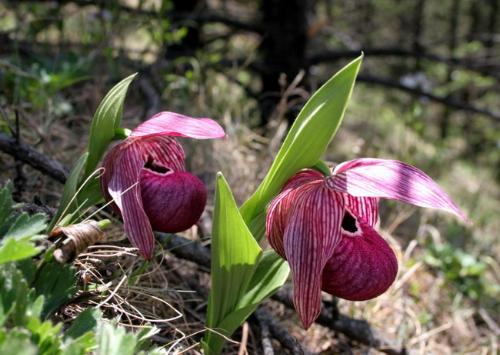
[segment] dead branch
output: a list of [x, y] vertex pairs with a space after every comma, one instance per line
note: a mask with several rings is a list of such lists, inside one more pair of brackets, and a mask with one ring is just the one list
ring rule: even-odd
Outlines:
[[438, 96], [432, 93], [421, 90], [420, 89], [408, 86], [396, 81], [384, 78], [360, 74], [357, 79], [360, 82], [388, 87], [402, 91], [417, 97], [423, 97], [435, 102], [445, 105], [452, 108], [488, 116], [496, 120], [500, 120], [500, 113], [483, 108], [481, 108], [448, 98]]
[[254, 315], [258, 322], [261, 341], [263, 355], [274, 355], [274, 351], [270, 337], [270, 331], [268, 323], [265, 322], [265, 319], [262, 319], [256, 311]]
[[378, 57], [389, 57], [412, 58], [424, 59], [429, 61], [441, 63], [471, 71], [475, 71], [480, 74], [500, 78], [500, 77], [491, 67], [491, 63], [485, 62], [484, 58], [480, 59], [476, 58], [466, 58], [445, 56], [428, 52], [424, 50], [417, 51], [396, 47], [376, 47], [372, 48], [365, 48], [353, 50], [352, 49], [328, 50], [317, 53], [310, 56], [307, 61], [308, 65], [316, 65], [336, 61], [342, 59], [356, 58], [362, 51], [367, 58]]
[[62, 183], [66, 182], [67, 174], [67, 170], [61, 163], [51, 158], [40, 152], [28, 144], [17, 142], [15, 138], [9, 136], [3, 133], [0, 133], [0, 150], [27, 164], [46, 175], [49, 176]]
[[255, 24], [254, 21], [248, 22], [242, 20], [225, 14], [218, 14], [211, 11], [205, 11], [204, 13], [194, 14], [188, 14], [167, 12], [163, 12], [137, 7], [128, 6], [123, 4], [115, 3], [110, 3], [106, 1], [76, 0], [30, 0], [24, 2], [39, 3], [54, 3], [59, 5], [63, 5], [71, 3], [78, 6], [97, 6], [104, 9], [121, 11], [135, 16], [160, 17], [166, 17], [175, 22], [187, 24], [188, 23], [219, 23], [235, 29], [251, 32], [262, 33], [263, 29], [259, 24]]
[[261, 326], [268, 329], [273, 337], [279, 341], [284, 347], [290, 350], [292, 354], [297, 355], [306, 355], [311, 353], [304, 349], [301, 345], [295, 338], [274, 319], [270, 312], [266, 310], [265, 306], [260, 306], [254, 313], [255, 317]]

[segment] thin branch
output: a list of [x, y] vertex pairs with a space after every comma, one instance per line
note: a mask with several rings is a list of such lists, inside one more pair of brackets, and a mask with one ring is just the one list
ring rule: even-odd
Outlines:
[[252, 21], [247, 22], [233, 17], [226, 14], [218, 14], [210, 11], [206, 11], [202, 14], [190, 14], [167, 12], [163, 12], [147, 9], [131, 7], [122, 4], [103, 1], [77, 0], [30, 0], [24, 2], [39, 3], [54, 3], [60, 5], [72, 3], [78, 6], [97, 6], [102, 8], [111, 10], [115, 9], [136, 16], [142, 16], [162, 18], [163, 17], [168, 18], [176, 22], [216, 23], [220, 23], [232, 28], [250, 32], [263, 33], [263, 29], [260, 24], [256, 24]]
[[66, 182], [67, 174], [67, 170], [61, 163], [43, 154], [28, 144], [17, 142], [15, 138], [9, 136], [3, 133], [0, 133], [0, 150], [29, 165], [35, 169], [49, 176], [62, 183]]
[[[349, 338], [374, 348], [387, 354], [394, 355], [399, 355], [406, 354], [405, 349], [401, 349], [392, 341], [386, 339], [371, 328], [368, 322], [364, 320], [354, 319], [338, 313], [337, 309], [323, 301], [322, 311], [316, 321], [317, 323], [346, 335]], [[293, 299], [293, 295], [291, 291], [288, 287], [283, 287], [275, 293], [272, 298], [290, 308], [294, 308]]]
[[483, 75], [488, 75], [496, 78], [500, 78], [498, 74], [491, 69], [491, 63], [483, 63], [475, 58], [468, 58], [450, 57], [432, 53], [423, 50], [419, 51], [409, 50], [398, 47], [378, 47], [373, 48], [365, 48], [353, 50], [352, 49], [344, 50], [327, 50], [310, 56], [307, 61], [308, 66], [329, 62], [336, 61], [340, 59], [355, 58], [362, 52], [368, 57], [389, 57], [387, 56], [414, 58], [418, 58], [450, 65], [477, 72]]
[[261, 341], [263, 355], [274, 355], [274, 351], [270, 337], [270, 331], [268, 323], [266, 323], [266, 320], [259, 316], [260, 315], [256, 312], [255, 311], [254, 315], [258, 322]]
[[[360, 74], [357, 78], [358, 82], [388, 87], [399, 90], [418, 97], [423, 97], [440, 104], [447, 106], [451, 108], [484, 115], [496, 120], [500, 120], [500, 112], [493, 111], [486, 108], [479, 107], [449, 98], [439, 96], [429, 92], [424, 91], [420, 89], [405, 85], [397, 81], [385, 78], [382, 78], [369, 75]], [[268, 70], [266, 66], [262, 63], [251, 63], [247, 65], [248, 68], [260, 74]], [[236, 59], [232, 61], [222, 61], [217, 64], [222, 66], [237, 65], [242, 63], [245, 61]], [[355, 51], [356, 55], [360, 55], [361, 51]], [[230, 77], [230, 73], [225, 75]], [[218, 71], [222, 73], [224, 71]]]
[[310, 353], [285, 329], [274, 319], [270, 312], [266, 310], [263, 305], [254, 312], [254, 315], [257, 320], [264, 328], [268, 328], [272, 336], [276, 339], [286, 348], [290, 350], [293, 355], [306, 355]]
[[424, 97], [430, 100], [447, 106], [456, 109], [488, 116], [496, 120], [500, 120], [500, 113], [483, 108], [481, 108], [448, 98], [438, 96], [432, 93], [421, 90], [420, 89], [405, 85], [397, 81], [368, 75], [362, 74], [358, 76], [357, 80], [364, 83], [378, 85], [400, 90], [418, 97]]

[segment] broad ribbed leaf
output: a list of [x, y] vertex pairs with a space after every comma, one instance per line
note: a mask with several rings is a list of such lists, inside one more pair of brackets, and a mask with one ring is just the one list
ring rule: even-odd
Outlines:
[[[211, 257], [211, 274], [212, 280], [207, 317], [207, 327], [214, 329], [228, 336], [241, 324], [249, 313], [243, 312], [242, 317], [237, 317], [228, 324], [224, 325], [227, 329], [219, 329], [224, 319], [231, 316], [232, 312], [238, 312], [238, 306], [250, 283], [258, 260], [261, 254], [261, 249], [252, 235], [241, 216], [229, 187], [223, 176], [220, 172], [217, 177], [214, 217], [212, 234]], [[204, 339], [205, 354], [218, 354], [224, 343], [224, 339], [212, 332], [208, 332]]]
[[269, 250], [263, 253], [255, 270], [252, 278], [244, 294], [235, 310], [223, 319], [218, 326], [218, 330], [223, 330], [225, 334], [230, 335], [254, 312], [261, 303], [275, 292], [286, 282], [290, 270], [286, 261], [273, 251]]
[[133, 74], [116, 84], [108, 93], [101, 102], [97, 109], [93, 118], [90, 131], [89, 144], [88, 150], [89, 154], [85, 170], [85, 176], [89, 176], [94, 171], [108, 146], [115, 136], [115, 130], [120, 126], [124, 100], [130, 84], [137, 74]]
[[[292, 126], [269, 171], [257, 190], [241, 208], [241, 212], [246, 222], [249, 223], [264, 210], [269, 201], [279, 192], [285, 182], [295, 173], [301, 169], [311, 167], [318, 163], [322, 155], [333, 138], [341, 122], [349, 99], [351, 95], [355, 80], [361, 64], [362, 56], [360, 56], [342, 69], [318, 90], [312, 96], [302, 109]], [[253, 223], [253, 227], [258, 227]]]

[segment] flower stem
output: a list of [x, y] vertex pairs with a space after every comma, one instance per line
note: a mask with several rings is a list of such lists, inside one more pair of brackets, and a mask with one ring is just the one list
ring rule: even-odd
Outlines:
[[115, 128], [115, 133], [114, 138], [117, 139], [124, 139], [128, 137], [131, 133], [131, 130], [126, 128], [117, 128], [116, 130]]
[[101, 230], [104, 230], [110, 227], [111, 225], [111, 221], [108, 219], [104, 219], [97, 222], [98, 226]]

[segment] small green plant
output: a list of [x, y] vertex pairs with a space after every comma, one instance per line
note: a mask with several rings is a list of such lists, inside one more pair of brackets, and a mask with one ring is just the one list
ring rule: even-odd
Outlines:
[[489, 284], [485, 277], [487, 266], [485, 262], [471, 254], [470, 254], [459, 248], [457, 248], [448, 243], [438, 244], [433, 244], [429, 243], [426, 247], [424, 262], [428, 265], [442, 272], [446, 281], [457, 289], [462, 294], [474, 300], [478, 301], [486, 294], [490, 294], [498, 292], [498, 287]]
[[53, 323], [51, 317], [76, 294], [75, 279], [75, 268], [57, 263], [51, 257], [52, 251], [48, 250], [42, 255], [43, 250], [37, 246], [40, 240], [46, 238], [43, 232], [46, 227], [46, 216], [42, 214], [30, 215], [16, 211], [11, 195], [11, 185], [8, 183], [0, 189], [0, 355], [21, 354], [25, 355], [44, 354], [57, 355], [61, 354], [84, 355], [93, 352], [105, 355], [118, 354], [122, 355], [149, 354], [161, 354], [160, 350], [152, 347], [148, 339], [157, 331], [153, 328], [145, 328], [137, 333], [131, 333], [115, 323], [103, 320], [98, 309], [86, 309], [74, 320], [69, 328], [63, 331], [63, 323]]

